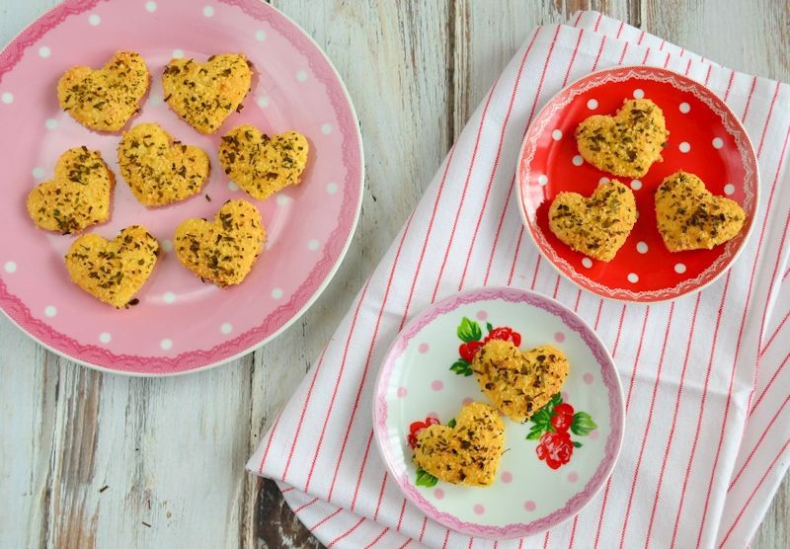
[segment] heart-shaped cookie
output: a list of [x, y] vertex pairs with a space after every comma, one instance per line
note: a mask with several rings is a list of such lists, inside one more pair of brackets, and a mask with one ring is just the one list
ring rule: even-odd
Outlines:
[[201, 278], [212, 282], [222, 287], [241, 283], [250, 271], [262, 249], [266, 234], [262, 224], [260, 214], [254, 205], [244, 200], [227, 201], [218, 212], [213, 222], [200, 219], [189, 219], [183, 222], [177, 227], [174, 240], [174, 247], [180, 262]]
[[59, 81], [57, 89], [60, 106], [81, 124], [93, 130], [114, 132], [120, 130], [138, 110], [149, 85], [150, 75], [143, 58], [135, 52], [117, 52], [102, 68], [97, 70], [84, 66], [73, 67], [65, 72]]
[[210, 134], [217, 130], [227, 117], [239, 108], [251, 85], [252, 72], [247, 58], [241, 54], [221, 54], [210, 57], [206, 63], [200, 63], [190, 59], [172, 59], [166, 67], [162, 79], [165, 100], [174, 112], [198, 131], [205, 134]]
[[489, 486], [494, 482], [500, 458], [504, 451], [505, 435], [503, 422], [498, 413], [489, 405], [478, 402], [472, 402], [463, 406], [455, 419], [455, 427], [431, 425], [418, 433], [415, 448], [414, 464], [434, 476], [449, 483], [470, 486]]
[[666, 177], [655, 193], [655, 205], [658, 228], [668, 250], [673, 252], [698, 249], [711, 249], [732, 239], [741, 231], [746, 219], [746, 214], [739, 204], [728, 198], [712, 195], [707, 189], [703, 181], [695, 175], [681, 171]]
[[562, 351], [550, 345], [545, 345], [523, 352], [510, 341], [491, 340], [476, 353], [472, 364], [472, 368], [482, 392], [491, 399], [497, 409], [515, 422], [524, 422], [549, 402], [552, 397], [560, 390], [568, 375], [569, 367], [567, 359]]
[[595, 259], [607, 262], [614, 258], [618, 250], [622, 247], [636, 222], [636, 204], [632, 190], [615, 179], [599, 186], [589, 199], [577, 193], [569, 192], [560, 192], [554, 199], [549, 210], [549, 226], [551, 231], [563, 242], [575, 250]]
[[118, 148], [118, 160], [121, 173], [124, 178], [139, 201], [146, 206], [162, 206], [183, 200], [198, 193], [209, 176], [210, 166], [208, 155], [200, 148], [193, 146], [188, 146], [174, 140], [166, 131], [156, 124], [144, 123], [135, 126], [124, 134]]
[[72, 280], [84, 290], [100, 300], [117, 308], [123, 307], [129, 303], [151, 275], [157, 260], [159, 245], [157, 240], [142, 226], [135, 225], [123, 228], [116, 237], [109, 241], [95, 234], [86, 234], [76, 239], [65, 256], [66, 267]]
[[79, 232], [91, 225], [108, 221], [110, 214], [110, 202], [114, 181], [114, 175], [109, 169], [98, 151], [90, 151], [85, 147], [69, 149], [60, 156], [56, 164], [54, 178], [35, 187], [28, 195], [26, 203], [27, 211], [36, 225], [43, 229], [68, 234]]
[[308, 140], [301, 134], [293, 131], [271, 137], [261, 133], [255, 126], [243, 125], [234, 129], [222, 138], [219, 150], [219, 158], [226, 174], [246, 192], [256, 198], [262, 200], [286, 186], [299, 184], [301, 175], [306, 165], [309, 148]]
[[645, 175], [653, 163], [662, 160], [661, 153], [669, 135], [662, 110], [654, 103], [647, 99], [626, 100], [615, 116], [595, 115], [584, 120], [577, 128], [575, 134], [579, 152], [584, 159], [597, 168], [616, 175], [637, 178]]

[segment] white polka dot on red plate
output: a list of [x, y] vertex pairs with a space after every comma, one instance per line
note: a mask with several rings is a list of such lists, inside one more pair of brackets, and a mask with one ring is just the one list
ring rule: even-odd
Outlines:
[[240, 189], [239, 188], [238, 184], [233, 181], [229, 181], [227, 185], [228, 190], [232, 192], [238, 191]]
[[641, 189], [642, 187], [642, 182], [639, 180], [635, 179], [631, 181], [630, 185], [633, 190], [637, 191]]
[[566, 337], [564, 333], [559, 331], [554, 334], [554, 340], [559, 343], [560, 343], [564, 342]]
[[257, 41], [264, 41], [266, 38], [266, 34], [264, 30], [259, 30], [255, 32], [255, 37]]
[[639, 276], [635, 273], [629, 273], [627, 276], [628, 281], [632, 283], [637, 283], [639, 280]]
[[588, 100], [587, 105], [588, 109], [592, 110], [597, 109], [598, 105], [598, 104], [597, 100], [593, 99], [589, 99], [591, 100]]
[[211, 6], [207, 6], [203, 8], [203, 15], [206, 17], [213, 17], [214, 13], [214, 8]]
[[610, 182], [610, 180], [609, 178], [604, 176], [599, 179], [599, 184], [605, 184]]
[[176, 297], [175, 293], [168, 291], [163, 294], [163, 301], [167, 304], [171, 304], [175, 302], [176, 301]]
[[173, 247], [173, 244], [171, 240], [166, 239], [162, 241], [161, 246], [162, 250], [166, 252], [172, 251]]
[[428, 352], [430, 348], [429, 344], [425, 342], [421, 343], [420, 343], [418, 347], [418, 351], [422, 354], [424, 354]]
[[579, 477], [578, 473], [574, 471], [575, 472], [570, 472], [567, 477], [568, 481], [572, 483], [578, 482], [579, 478]]
[[335, 182], [331, 182], [327, 184], [326, 188], [326, 192], [331, 195], [336, 194], [338, 190], [338, 186]]
[[222, 334], [229, 334], [231, 333], [233, 328], [231, 324], [227, 322], [225, 322], [220, 326], [220, 330]]
[[636, 248], [638, 252], [642, 254], [646, 254], [648, 251], [648, 246], [645, 242], [641, 241], [637, 243]]
[[272, 290], [271, 294], [274, 299], [279, 299], [283, 297], [283, 290], [279, 288], [276, 288]]
[[166, 339], [161, 340], [160, 345], [160, 347], [164, 350], [168, 350], [172, 348], [173, 344], [172, 340], [166, 338]]
[[50, 305], [45, 308], [44, 313], [47, 317], [53, 317], [57, 315], [57, 308], [53, 306]]
[[538, 184], [542, 186], [543, 186], [547, 185], [548, 181], [548, 177], [545, 175], [540, 175], [538, 178]]
[[180, 59], [184, 57], [184, 53], [183, 50], [179, 49], [175, 49], [172, 53], [172, 57], [176, 59]]
[[259, 96], [256, 101], [258, 106], [261, 108], [267, 108], [269, 105], [270, 101], [268, 97], [268, 96], [263, 95], [265, 96]]
[[724, 144], [722, 139], [718, 137], [717, 137], [712, 140], [712, 146], [716, 149], [720, 149], [722, 148]]
[[16, 262], [12, 261], [8, 261], [4, 264], [4, 268], [7, 273], [13, 273], [17, 270], [17, 266]]
[[307, 73], [303, 70], [297, 71], [297, 72], [295, 76], [297, 80], [297, 81], [302, 82], [306, 81], [308, 76], [307, 77]]
[[594, 380], [594, 376], [590, 373], [585, 373], [583, 376], [583, 381], [587, 384], [592, 384]]
[[444, 491], [440, 488], [436, 488], [433, 493], [436, 498], [440, 500], [444, 498]]
[[526, 502], [525, 502], [524, 506], [525, 510], [531, 512], [535, 510], [536, 509], [536, 505], [534, 501], [530, 500]]
[[156, 12], [157, 6], [156, 2], [152, 1], [148, 1], [145, 5], [145, 9], [150, 13]]
[[444, 386], [442, 381], [440, 380], [434, 380], [431, 384], [431, 389], [435, 391], [439, 391], [443, 389]]
[[397, 393], [396, 393], [398, 398], [403, 398], [407, 396], [408, 392], [407, 388], [402, 386], [397, 389]]
[[320, 245], [319, 241], [316, 239], [311, 239], [308, 243], [308, 249], [314, 251], [319, 249]]
[[724, 187], [724, 192], [727, 196], [732, 195], [735, 191], [735, 186], [732, 184], [727, 183]]
[[563, 134], [561, 130], [557, 129], [556, 129], [552, 131], [552, 139], [556, 141], [562, 139]]
[[14, 98], [13, 94], [10, 92], [4, 92], [0, 97], [0, 101], [5, 104], [10, 104], [13, 102]]
[[591, 268], [593, 265], [593, 263], [591, 259], [587, 257], [584, 257], [581, 261], [582, 265], [586, 268]]
[[677, 263], [674, 267], [675, 272], [679, 274], [682, 274], [686, 272], [687, 268], [684, 263]]
[[51, 55], [51, 50], [49, 47], [45, 46], [41, 46], [38, 51], [39, 56], [42, 58], [49, 58]]
[[474, 513], [478, 515], [483, 515], [485, 512], [485, 508], [484, 506], [480, 504], [476, 504], [473, 508]]
[[641, 99], [644, 98], [644, 91], [641, 89], [635, 89], [633, 93], [633, 97], [637, 99]]
[[572, 161], [573, 165], [578, 167], [582, 165], [584, 161], [582, 156], [580, 155], [575, 155], [572, 159]]
[[501, 479], [503, 483], [508, 483], [512, 482], [513, 478], [512, 472], [506, 471], [501, 474]]
[[679, 148], [680, 152], [684, 153], [688, 153], [691, 149], [691, 145], [687, 142], [684, 141], [679, 144]]
[[112, 338], [110, 333], [106, 332], [102, 332], [99, 336], [99, 340], [100, 342], [105, 344], [110, 342]]
[[50, 118], [45, 121], [45, 127], [49, 130], [53, 130], [57, 128], [58, 126], [58, 120], [53, 118]]
[[101, 23], [101, 19], [99, 15], [95, 14], [91, 14], [88, 19], [89, 24], [92, 26], [97, 26]]
[[690, 105], [686, 102], [682, 102], [679, 106], [679, 109], [681, 113], [685, 114], [689, 113], [691, 109]]
[[322, 123], [321, 130], [322, 134], [327, 135], [331, 134], [333, 128], [331, 124], [327, 123], [323, 124]]

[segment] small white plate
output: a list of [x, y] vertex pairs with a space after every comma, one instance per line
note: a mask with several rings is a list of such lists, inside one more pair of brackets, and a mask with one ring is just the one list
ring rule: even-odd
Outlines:
[[[374, 398], [374, 428], [379, 448], [390, 472], [408, 498], [432, 519], [463, 534], [500, 539], [535, 535], [577, 514], [595, 495], [611, 473], [620, 449], [624, 427], [624, 408], [620, 381], [611, 357], [594, 332], [575, 313], [543, 295], [510, 288], [489, 288], [458, 294], [436, 304], [412, 320], [398, 336], [388, 352], [378, 378]], [[508, 326], [521, 337], [509, 336], [523, 351], [545, 343], [557, 346], [567, 355], [571, 370], [559, 396], [524, 425], [505, 419], [507, 440], [494, 485], [484, 488], [451, 485], [419, 472], [412, 462], [413, 453], [408, 441], [411, 425], [433, 416], [445, 426], [467, 401], [489, 402], [462, 360], [464, 341], [482, 341], [495, 329]], [[571, 413], [564, 433], [548, 431], [540, 418], [549, 421], [560, 403], [555, 415]]]

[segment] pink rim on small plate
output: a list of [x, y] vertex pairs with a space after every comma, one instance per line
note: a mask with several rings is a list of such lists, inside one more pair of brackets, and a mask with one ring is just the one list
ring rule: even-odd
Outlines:
[[[455, 295], [433, 305], [413, 319], [396, 338], [387, 352], [374, 389], [373, 406], [374, 431], [380, 452], [390, 473], [409, 500], [430, 518], [462, 534], [497, 539], [523, 537], [540, 533], [574, 516], [594, 497], [611, 473], [620, 450], [624, 429], [624, 408], [621, 384], [612, 359], [601, 341], [580, 317], [559, 303], [539, 294], [512, 288], [484, 288]], [[465, 402], [474, 401], [489, 402], [478, 389], [474, 377], [456, 376], [447, 370], [458, 350], [455, 328], [462, 316], [498, 327], [501, 320], [523, 334], [522, 350], [544, 343], [554, 344], [568, 353], [571, 374], [563, 387], [563, 397], [594, 410], [601, 435], [583, 441], [591, 448], [576, 448], [573, 459], [586, 461], [580, 467], [585, 473], [575, 473], [572, 459], [568, 467], [552, 470], [535, 456], [535, 440], [524, 440], [529, 424], [515, 424], [506, 419], [506, 447], [495, 484], [485, 488], [455, 486], [439, 481], [435, 489], [416, 485], [416, 471], [411, 459], [413, 454], [406, 442], [411, 421], [433, 416], [445, 424]], [[525, 502], [522, 488], [529, 485], [539, 486], [533, 500]], [[503, 523], [497, 513], [504, 510], [520, 520], [507, 519]], [[546, 495], [546, 506], [542, 505], [541, 494]]]
[[[319, 47], [294, 23], [267, 4], [256, 0], [176, 0], [109, 2], [94, 0], [66, 0], [23, 30], [0, 54], [0, 148], [4, 155], [4, 197], [0, 207], [0, 307], [11, 320], [47, 348], [77, 362], [103, 370], [133, 375], [160, 376], [196, 371], [227, 362], [274, 338], [306, 311], [330, 281], [348, 249], [360, 213], [363, 189], [363, 160], [361, 135], [351, 101], [339, 76]], [[139, 305], [117, 311], [82, 291], [70, 281], [62, 259], [75, 237], [50, 234], [36, 228], [26, 214], [25, 199], [31, 188], [51, 178], [57, 157], [67, 149], [82, 146], [99, 151], [116, 175], [110, 222], [86, 230], [111, 239], [125, 226], [142, 223], [159, 241], [163, 252], [151, 278], [138, 294]], [[199, 146], [208, 152], [213, 170], [200, 195], [164, 208], [148, 209], [138, 203], [118, 171], [116, 151], [121, 134], [97, 133], [80, 126], [58, 107], [56, 86], [62, 72], [76, 64], [100, 68], [116, 51], [133, 50], [143, 55], [151, 73], [151, 87], [140, 111], [124, 129], [143, 122], [156, 122], [182, 143]], [[175, 227], [186, 218], [212, 218], [225, 200], [248, 199], [259, 208], [267, 233], [267, 245], [247, 279], [237, 287], [222, 289], [202, 282], [179, 263], [171, 248]], [[176, 116], [163, 101], [161, 74], [171, 58], [183, 57], [204, 61], [212, 54], [244, 53], [253, 64], [253, 84], [240, 113], [233, 113], [213, 136], [200, 135]], [[240, 124], [251, 124], [272, 135], [295, 129], [308, 137], [311, 155], [300, 185], [287, 188], [264, 201], [253, 200], [223, 173], [216, 153], [221, 136]]]

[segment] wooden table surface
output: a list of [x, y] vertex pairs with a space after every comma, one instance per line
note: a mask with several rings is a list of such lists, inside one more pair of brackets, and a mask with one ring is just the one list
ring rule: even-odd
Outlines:
[[[790, 82], [790, 3], [786, 0], [737, 0], [701, 2], [697, 0], [421, 0], [272, 0], [272, 4], [301, 25], [327, 53], [346, 83], [359, 116], [365, 146], [366, 190], [360, 223], [348, 256], [331, 284], [307, 314], [268, 346], [217, 369], [174, 379], [141, 379], [102, 374], [76, 365], [44, 350], [4, 318], [0, 318], [0, 547], [320, 547], [283, 503], [277, 487], [244, 472], [244, 464], [260, 437], [311, 366], [312, 362], [343, 316], [357, 290], [383, 254], [488, 87], [535, 24], [563, 21], [575, 9], [595, 8], [736, 69]], [[790, 547], [790, 488], [786, 479], [753, 544], [753, 548]], [[53, 4], [54, 0], [0, 0], [0, 43], [5, 43]]]

